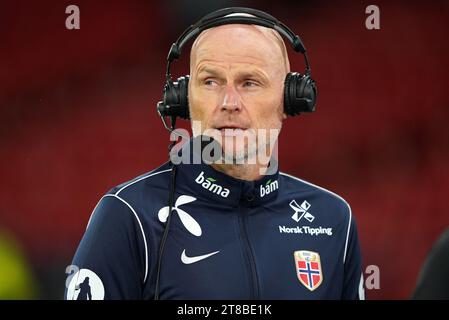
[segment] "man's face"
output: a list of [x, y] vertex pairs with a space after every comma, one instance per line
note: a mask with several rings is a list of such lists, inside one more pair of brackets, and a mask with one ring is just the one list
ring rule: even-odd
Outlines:
[[[268, 149], [274, 147], [256, 138], [257, 134], [265, 133], [260, 128], [269, 132], [264, 137], [269, 138], [270, 129], [280, 130], [283, 118], [283, 87], [288, 63], [271, 29], [250, 25], [226, 25], [207, 30], [200, 35], [192, 48], [190, 66], [189, 97], [190, 112], [194, 136], [206, 134], [221, 142], [224, 153], [230, 153], [234, 155], [234, 160], [254, 156], [261, 144], [265, 144]], [[251, 136], [257, 139], [257, 143], [248, 143], [249, 139], [242, 139], [242, 136]], [[236, 142], [244, 140], [243, 146]]]

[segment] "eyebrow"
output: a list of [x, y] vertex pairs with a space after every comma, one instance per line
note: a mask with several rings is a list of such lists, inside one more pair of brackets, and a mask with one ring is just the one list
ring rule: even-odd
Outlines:
[[[268, 81], [269, 79], [268, 74], [267, 76], [264, 72], [257, 70], [259, 69], [251, 69], [251, 71], [239, 71], [237, 74], [238, 77], [243, 78], [251, 78], [255, 76], [255, 75], [261, 77], [263, 80]], [[207, 74], [219, 76], [222, 72], [219, 71], [215, 69], [211, 68], [207, 66], [203, 66], [198, 69], [197, 73], [199, 74], [203, 73], [207, 73]]]
[[206, 73], [214, 75], [216, 75], [220, 74], [220, 72], [214, 69], [212, 69], [206, 66], [201, 66], [203, 67], [200, 67], [197, 71], [198, 74], [202, 73]]

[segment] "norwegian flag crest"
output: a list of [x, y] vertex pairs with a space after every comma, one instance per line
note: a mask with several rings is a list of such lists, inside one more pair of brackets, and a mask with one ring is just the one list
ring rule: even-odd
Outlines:
[[319, 253], [305, 250], [304, 250], [294, 252], [295, 264], [298, 279], [306, 288], [312, 291], [319, 287], [323, 280], [323, 273], [321, 265], [320, 257]]

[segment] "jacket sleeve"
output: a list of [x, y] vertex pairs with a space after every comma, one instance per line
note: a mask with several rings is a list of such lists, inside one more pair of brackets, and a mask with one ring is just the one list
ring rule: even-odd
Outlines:
[[342, 299], [363, 300], [365, 299], [364, 284], [362, 266], [362, 261], [357, 229], [356, 223], [353, 215], [349, 224], [349, 230], [344, 260], [344, 278]]
[[84, 235], [75, 254], [71, 267], [73, 271], [68, 276], [66, 282], [65, 299], [69, 300], [96, 299], [142, 299], [143, 284], [146, 279], [147, 267], [147, 253], [145, 234], [136, 212], [125, 200], [116, 195], [108, 194], [101, 199], [93, 212]]

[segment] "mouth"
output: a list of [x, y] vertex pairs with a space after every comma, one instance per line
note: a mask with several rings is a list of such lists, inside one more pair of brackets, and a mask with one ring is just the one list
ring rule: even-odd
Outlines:
[[223, 126], [219, 126], [215, 128], [216, 130], [220, 131], [221, 135], [224, 136], [235, 136], [242, 135], [247, 129], [247, 128], [235, 125], [227, 125]]

